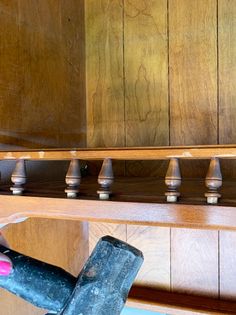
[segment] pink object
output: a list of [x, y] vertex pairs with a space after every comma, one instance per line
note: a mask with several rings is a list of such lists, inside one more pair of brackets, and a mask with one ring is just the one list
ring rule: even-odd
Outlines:
[[11, 263], [10, 263], [6, 261], [0, 261], [0, 276], [8, 276], [10, 273], [12, 268]]

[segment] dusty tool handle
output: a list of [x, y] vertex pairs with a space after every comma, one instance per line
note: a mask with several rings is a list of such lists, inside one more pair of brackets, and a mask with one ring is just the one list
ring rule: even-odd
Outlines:
[[11, 260], [13, 264], [13, 270], [9, 276], [0, 276], [0, 287], [1, 287], [21, 297], [34, 305], [48, 310], [51, 312], [59, 312], [64, 306], [71, 295], [76, 284], [76, 278], [64, 270], [60, 268], [40, 261], [14, 251], [0, 245], [0, 252], [8, 256]]

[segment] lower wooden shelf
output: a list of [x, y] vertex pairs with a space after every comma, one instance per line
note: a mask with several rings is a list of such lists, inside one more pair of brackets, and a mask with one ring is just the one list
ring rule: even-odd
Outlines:
[[128, 306], [166, 314], [183, 315], [213, 314], [236, 314], [236, 302], [230, 301], [219, 300], [211, 298], [206, 297], [194, 296], [183, 294], [160, 291], [154, 289], [134, 286], [131, 290], [127, 304]]
[[188, 180], [183, 183], [181, 193], [181, 198], [179, 202], [174, 204], [165, 202], [164, 192], [166, 188], [163, 181], [164, 180], [150, 179], [125, 178], [118, 178], [113, 188], [114, 193], [109, 201], [99, 201], [96, 192], [98, 187], [96, 183], [96, 178], [85, 178], [81, 187], [81, 192], [77, 199], [67, 199], [64, 192], [65, 186], [64, 182], [57, 182], [29, 183], [24, 196], [12, 196], [9, 190], [9, 186], [3, 186], [0, 195], [0, 224], [10, 223], [26, 217], [34, 217], [88, 221], [96, 221], [142, 225], [184, 227], [206, 229], [213, 229], [236, 230], [236, 187], [235, 182], [225, 182], [222, 191], [223, 198], [218, 205], [207, 205], [204, 196], [205, 186], [202, 180], [195, 181]]

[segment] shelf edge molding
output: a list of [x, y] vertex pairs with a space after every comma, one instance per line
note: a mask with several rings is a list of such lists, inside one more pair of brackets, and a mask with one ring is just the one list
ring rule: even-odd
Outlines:
[[113, 201], [91, 200], [74, 199], [39, 197], [23, 196], [18, 196], [0, 195], [0, 224], [12, 223], [17, 220], [27, 217], [33, 217], [63, 219], [85, 221], [90, 221], [131, 224], [138, 225], [165, 226], [207, 229], [236, 230], [236, 214], [235, 207], [227, 206], [205, 205], [195, 205], [159, 203], [148, 203]]

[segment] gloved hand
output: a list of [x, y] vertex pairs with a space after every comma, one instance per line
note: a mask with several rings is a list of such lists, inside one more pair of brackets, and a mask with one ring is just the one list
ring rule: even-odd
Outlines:
[[[5, 255], [1, 253], [0, 254], [0, 276], [7, 276], [11, 273], [12, 269], [12, 264], [10, 259]], [[2, 245], [6, 247], [10, 247], [9, 246], [7, 242], [3, 236], [0, 229], [0, 245]]]

